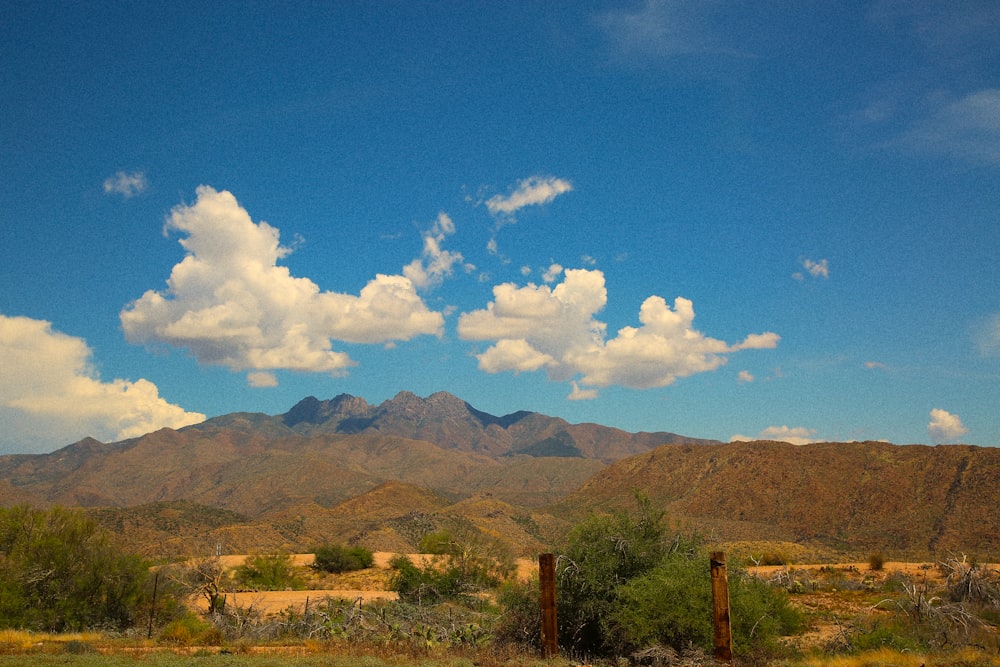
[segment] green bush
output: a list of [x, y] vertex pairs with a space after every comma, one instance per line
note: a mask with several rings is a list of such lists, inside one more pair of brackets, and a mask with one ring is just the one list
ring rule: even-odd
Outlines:
[[319, 546], [314, 553], [315, 560], [312, 567], [320, 571], [339, 574], [345, 572], [371, 568], [374, 564], [374, 557], [371, 551], [360, 546], [348, 547], [338, 544]]
[[290, 556], [286, 554], [261, 554], [247, 557], [244, 563], [236, 568], [235, 573], [236, 580], [242, 587], [255, 590], [270, 591], [291, 589], [300, 590], [304, 588], [304, 583], [294, 571]]
[[884, 569], [885, 559], [881, 552], [870, 553], [868, 557], [868, 563], [870, 571], [880, 571]]
[[603, 516], [592, 516], [575, 527], [569, 535], [567, 547], [557, 559], [556, 574], [560, 645], [579, 655], [617, 655], [619, 647], [608, 625], [618, 605], [618, 589], [630, 580], [653, 570], [670, 551], [689, 551], [696, 546], [693, 542], [679, 538], [672, 542], [666, 540], [663, 513], [653, 511], [647, 498], [639, 498], [638, 513], [634, 516], [624, 512]]
[[497, 603], [502, 610], [494, 631], [494, 640], [500, 644], [513, 646], [521, 650], [537, 650], [541, 643], [541, 621], [539, 578], [536, 576], [528, 581], [517, 580], [506, 582], [500, 587], [497, 597]]
[[457, 554], [434, 558], [422, 567], [418, 567], [407, 556], [397, 555], [390, 562], [390, 566], [396, 571], [390, 581], [390, 589], [398, 593], [402, 600], [419, 604], [449, 600], [470, 602], [476, 594], [498, 586], [508, 572], [502, 564], [490, 557], [463, 551]]
[[148, 569], [138, 556], [126, 554], [113, 544], [107, 534], [82, 512], [57, 508], [45, 510], [15, 506], [0, 508], [0, 626], [49, 631], [68, 631], [100, 626], [110, 626], [124, 629], [134, 624], [136, 615], [145, 599], [144, 592]]
[[[590, 517], [571, 530], [566, 547], [558, 557], [556, 569], [559, 640], [562, 650], [576, 657], [625, 657], [644, 649], [668, 647], [680, 654], [696, 647], [710, 653], [713, 649], [712, 600], [709, 557], [696, 538], [668, 534], [663, 513], [652, 510], [648, 500], [639, 496], [636, 514], [622, 513]], [[756, 660], [783, 652], [777, 637], [801, 630], [803, 623], [801, 615], [790, 605], [787, 595], [731, 566], [729, 570], [731, 619], [735, 655]], [[498, 628], [499, 641], [527, 644], [538, 640], [532, 625], [537, 623], [537, 592], [524, 585], [509, 586], [497, 599], [504, 609]]]
[[445, 555], [456, 553], [457, 544], [455, 539], [449, 531], [445, 530], [431, 531], [423, 536], [418, 546], [419, 551], [426, 554]]
[[220, 645], [223, 639], [222, 633], [210, 623], [200, 618], [194, 614], [189, 612], [174, 619], [163, 628], [159, 635], [161, 641], [187, 646], [194, 645]]

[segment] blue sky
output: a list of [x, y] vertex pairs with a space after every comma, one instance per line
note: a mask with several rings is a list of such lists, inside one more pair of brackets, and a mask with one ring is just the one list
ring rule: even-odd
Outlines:
[[525, 409], [634, 430], [667, 430], [700, 437], [1000, 444], [1000, 9], [996, 2], [644, 2], [499, 3], [21, 2], [4, 5], [0, 44], [0, 452], [47, 452], [89, 435], [107, 442], [234, 411], [284, 412], [304, 396], [358, 395], [376, 404], [405, 389], [423, 396], [446, 390], [495, 415]]

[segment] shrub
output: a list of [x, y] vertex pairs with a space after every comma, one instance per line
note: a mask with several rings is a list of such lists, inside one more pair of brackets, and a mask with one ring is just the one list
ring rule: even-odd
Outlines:
[[497, 596], [497, 602], [503, 612], [499, 617], [494, 633], [494, 640], [501, 644], [514, 646], [521, 650], [530, 649], [537, 650], [541, 643], [541, 622], [539, 580], [536, 575], [529, 581], [509, 581], [501, 586]]
[[[649, 648], [680, 654], [694, 647], [709, 652], [713, 649], [712, 604], [709, 558], [696, 538], [667, 534], [663, 513], [653, 511], [648, 500], [639, 496], [637, 513], [590, 517], [571, 531], [565, 551], [557, 558], [557, 596], [560, 644], [574, 656], [625, 657]], [[791, 606], [785, 593], [747, 576], [737, 568], [729, 568], [731, 619], [736, 656], [759, 658], [784, 652], [776, 638], [802, 629], [802, 616]], [[518, 615], [526, 608], [529, 591], [513, 591], [501, 601]], [[505, 628], [505, 636], [517, 635], [517, 628]]]
[[456, 540], [448, 530], [440, 530], [430, 532], [424, 535], [420, 542], [418, 547], [421, 553], [429, 554], [442, 555], [454, 554], [456, 550], [457, 546]]
[[159, 638], [162, 641], [186, 646], [195, 645], [219, 645], [222, 640], [222, 633], [211, 624], [203, 620], [193, 613], [188, 612], [167, 624], [160, 633]]
[[422, 567], [418, 567], [407, 556], [397, 555], [389, 563], [396, 571], [390, 582], [390, 589], [398, 593], [402, 600], [419, 604], [448, 600], [470, 602], [475, 594], [498, 586], [508, 571], [503, 564], [493, 558], [462, 550], [458, 553], [433, 559]]
[[255, 590], [272, 591], [290, 589], [299, 590], [304, 588], [304, 582], [294, 572], [290, 556], [286, 554], [262, 554], [247, 557], [243, 565], [238, 566], [235, 571], [236, 580], [241, 586]]
[[338, 544], [320, 546], [314, 553], [315, 558], [312, 568], [322, 571], [337, 574], [345, 572], [371, 568], [374, 564], [374, 557], [371, 551], [360, 546], [348, 547]]
[[556, 573], [560, 644], [576, 654], [591, 655], [615, 655], [618, 649], [607, 625], [618, 603], [618, 588], [633, 578], [645, 574], [655, 568], [669, 551], [686, 551], [694, 548], [694, 543], [680, 538], [672, 542], [666, 540], [662, 512], [654, 512], [647, 498], [639, 498], [638, 513], [634, 516], [621, 512], [608, 516], [592, 516], [571, 530], [565, 551], [557, 558]]
[[16, 506], [0, 508], [0, 626], [51, 631], [66, 631], [108, 625], [122, 629], [132, 626], [139, 607], [144, 601], [144, 583], [150, 573], [139, 557], [125, 553], [113, 544], [107, 534], [82, 512], [57, 508], [45, 510]]
[[868, 563], [870, 571], [879, 571], [883, 570], [885, 561], [883, 554], [880, 552], [876, 552], [868, 555]]

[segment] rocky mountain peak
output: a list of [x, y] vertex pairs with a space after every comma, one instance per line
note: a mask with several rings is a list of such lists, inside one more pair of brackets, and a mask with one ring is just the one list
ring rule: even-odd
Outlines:
[[306, 397], [300, 401], [281, 417], [285, 425], [291, 427], [304, 423], [318, 425], [332, 420], [339, 421], [350, 418], [367, 417], [372, 408], [365, 399], [347, 394], [341, 394], [331, 399], [322, 401], [313, 396]]

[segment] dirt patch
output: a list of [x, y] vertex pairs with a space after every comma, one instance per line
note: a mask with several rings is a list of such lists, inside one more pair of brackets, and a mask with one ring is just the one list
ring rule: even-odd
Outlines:
[[[399, 595], [387, 588], [390, 577], [390, 563], [398, 554], [391, 552], [374, 552], [373, 556], [374, 566], [370, 569], [336, 575], [331, 574], [308, 572], [305, 577], [309, 583], [309, 590], [267, 591], [245, 591], [227, 592], [227, 604], [254, 609], [265, 614], [274, 614], [290, 608], [301, 611], [309, 604], [318, 603], [327, 598], [343, 599], [365, 603], [380, 600], [397, 600]], [[537, 560], [522, 558], [514, 562], [516, 575], [521, 581], [529, 581], [538, 571]], [[248, 555], [225, 555], [218, 557], [223, 568], [232, 569], [244, 564]], [[291, 554], [293, 566], [307, 570], [314, 564], [314, 554]], [[405, 554], [417, 567], [422, 567], [442, 557], [428, 554]], [[198, 599], [193, 602], [200, 611], [207, 611], [207, 602], [203, 599]]]

